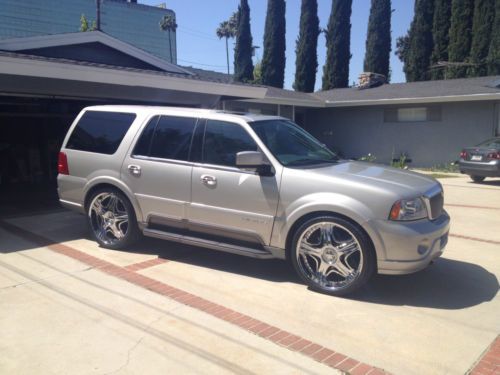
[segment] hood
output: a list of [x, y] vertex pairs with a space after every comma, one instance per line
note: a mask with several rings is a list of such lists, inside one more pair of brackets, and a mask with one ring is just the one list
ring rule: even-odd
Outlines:
[[434, 178], [417, 173], [409, 171], [366, 162], [340, 161], [340, 163], [312, 169], [308, 169], [310, 173], [318, 174], [327, 177], [341, 178], [357, 183], [374, 185], [379, 188], [386, 189], [397, 192], [404, 197], [422, 195], [440, 183]]

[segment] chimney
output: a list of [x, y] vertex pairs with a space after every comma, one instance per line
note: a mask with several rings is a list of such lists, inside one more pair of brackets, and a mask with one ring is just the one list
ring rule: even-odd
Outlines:
[[387, 83], [387, 79], [384, 75], [376, 73], [368, 72], [364, 72], [359, 75], [359, 80], [358, 89], [365, 89], [377, 87]]

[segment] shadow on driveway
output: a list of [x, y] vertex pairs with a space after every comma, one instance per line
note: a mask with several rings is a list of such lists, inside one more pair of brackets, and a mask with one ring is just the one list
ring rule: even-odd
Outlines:
[[[477, 305], [492, 300], [499, 292], [499, 284], [496, 276], [479, 265], [440, 257], [433, 265], [422, 271], [411, 275], [395, 276], [376, 275], [362, 290], [346, 298], [364, 302], [400, 306], [411, 306], [441, 309], [461, 309]], [[144, 254], [152, 254], [168, 260], [269, 281], [277, 283], [286, 282], [303, 284], [287, 262], [278, 260], [260, 260], [150, 238], [145, 238], [126, 251]], [[72, 222], [72, 230], [57, 231], [58, 241], [51, 241], [45, 237], [42, 244], [39, 236], [33, 240], [28, 230], [19, 228], [0, 220], [0, 227], [28, 241], [9, 240], [0, 242], [0, 253], [16, 252], [76, 239], [89, 239], [84, 220], [79, 219]], [[101, 249], [108, 252], [113, 250]]]
[[499, 284], [496, 276], [480, 266], [475, 264], [443, 258], [439, 258], [433, 265], [415, 274], [395, 276], [378, 275], [361, 291], [352, 296], [353, 299], [371, 303], [395, 305], [402, 305], [442, 309], [461, 309], [473, 306], [492, 300], [497, 294], [499, 290]]

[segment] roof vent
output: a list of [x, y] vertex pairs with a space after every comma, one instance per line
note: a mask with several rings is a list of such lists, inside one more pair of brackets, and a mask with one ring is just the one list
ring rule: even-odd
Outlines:
[[364, 72], [359, 75], [359, 83], [357, 87], [359, 89], [365, 89], [377, 87], [387, 83], [387, 79], [384, 75], [376, 73], [368, 72]]

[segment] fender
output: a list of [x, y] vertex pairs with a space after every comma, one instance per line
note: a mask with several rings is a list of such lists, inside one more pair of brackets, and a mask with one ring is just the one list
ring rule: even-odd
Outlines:
[[288, 236], [295, 223], [303, 217], [309, 214], [317, 212], [329, 212], [339, 214], [347, 217], [356, 223], [364, 229], [370, 237], [374, 245], [378, 259], [385, 259], [385, 250], [382, 241], [378, 232], [374, 230], [370, 222], [374, 215], [370, 208], [364, 204], [348, 196], [336, 193], [326, 193], [315, 193], [304, 196], [288, 204], [283, 204], [288, 208], [284, 211], [279, 211], [283, 206], [279, 207], [271, 239], [271, 246], [285, 249]]

